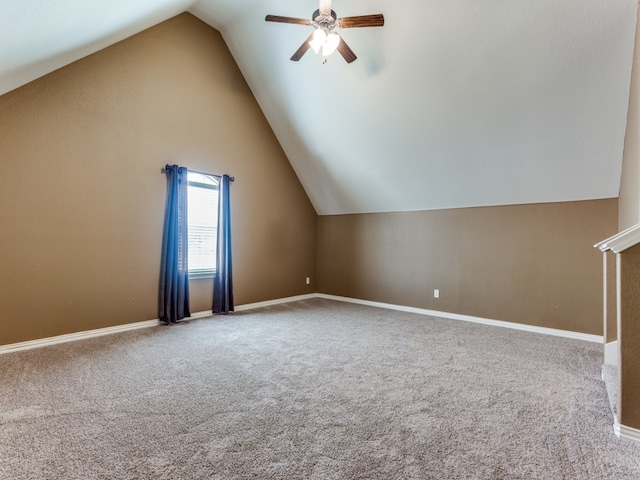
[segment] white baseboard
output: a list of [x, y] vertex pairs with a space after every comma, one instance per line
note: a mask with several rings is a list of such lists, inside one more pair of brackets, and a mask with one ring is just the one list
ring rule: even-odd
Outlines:
[[614, 341], [605, 344], [604, 353], [604, 364], [608, 365], [617, 366], [618, 364], [618, 341]]
[[[271, 306], [314, 298], [316, 298], [318, 294], [305, 294], [296, 296], [286, 297], [266, 301], [234, 306], [234, 312], [239, 312], [259, 308]], [[191, 316], [190, 319], [206, 317], [213, 315], [212, 310], [200, 312]]]
[[619, 424], [617, 418], [615, 418], [614, 427], [614, 431], [616, 435], [620, 438], [625, 438], [633, 441], [640, 442], [640, 430], [634, 428]]
[[516, 323], [458, 314], [399, 305], [377, 302], [324, 294], [317, 294], [317, 298], [322, 298], [353, 303], [412, 313], [439, 317], [493, 326], [549, 335], [579, 340], [596, 343], [603, 343], [603, 336], [582, 333]]
[[[563, 337], [592, 342], [603, 343], [603, 337], [601, 336], [528, 325], [444, 312], [378, 302], [357, 299], [325, 294], [313, 293], [236, 306], [235, 311], [237, 312], [314, 298], [321, 298], [395, 310], [470, 322]], [[9, 353], [52, 345], [86, 339], [160, 325], [159, 321], [156, 319], [139, 322], [85, 331], [0, 346], [0, 354]], [[212, 316], [212, 310], [193, 313], [187, 320], [193, 320]]]
[[254, 303], [237, 306], [235, 307], [235, 311], [237, 312], [276, 305], [315, 298], [317, 298], [318, 294], [313, 293], [311, 294], [306, 294], [302, 295], [294, 296]]
[[67, 334], [5, 345], [0, 346], [0, 354], [10, 353], [25, 350], [86, 339], [117, 333], [144, 328], [155, 326], [159, 323], [157, 319], [109, 327]]
[[[78, 332], [56, 336], [5, 345], [0, 345], [0, 354], [10, 353], [64, 343], [82, 340], [107, 335], [156, 326], [161, 324], [158, 319], [150, 320], [109, 327]], [[235, 311], [240, 311], [285, 303], [312, 298], [314, 298], [315, 294], [301, 295], [237, 306], [235, 307]], [[212, 310], [193, 313], [184, 320], [195, 320], [212, 316]]]
[[[4, 345], [0, 345], [0, 354], [10, 353], [35, 348], [76, 341], [107, 335], [151, 327], [160, 325], [162, 323], [157, 319], [138, 322], [78, 332], [28, 341]], [[197, 312], [186, 319], [196, 319], [211, 316], [211, 311]]]

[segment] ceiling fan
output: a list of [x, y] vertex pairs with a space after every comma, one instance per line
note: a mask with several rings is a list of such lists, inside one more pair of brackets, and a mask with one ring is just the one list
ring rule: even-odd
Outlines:
[[319, 0], [319, 9], [312, 14], [311, 20], [273, 15], [267, 15], [264, 20], [271, 22], [287, 23], [313, 26], [314, 31], [303, 43], [293, 55], [290, 60], [298, 62], [310, 47], [317, 53], [322, 53], [324, 64], [327, 57], [337, 50], [349, 64], [358, 58], [351, 49], [335, 30], [339, 28], [380, 27], [384, 25], [384, 15], [376, 14], [338, 18], [335, 12], [331, 7], [332, 0]]

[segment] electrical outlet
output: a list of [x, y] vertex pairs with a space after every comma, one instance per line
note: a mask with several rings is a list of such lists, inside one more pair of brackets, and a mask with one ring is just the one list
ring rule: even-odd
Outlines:
[[439, 298], [439, 289], [434, 289], [434, 298]]
[[306, 284], [309, 285], [310, 283], [310, 277], [306, 277]]

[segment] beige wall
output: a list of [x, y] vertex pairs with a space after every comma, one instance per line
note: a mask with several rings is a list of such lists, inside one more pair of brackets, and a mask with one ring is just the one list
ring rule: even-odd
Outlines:
[[[640, 36], [636, 29], [636, 34], [628, 111], [620, 192], [619, 230], [621, 231], [640, 222]], [[638, 9], [638, 17], [640, 20], [640, 9]]]
[[[487, 318], [602, 335], [602, 254], [593, 248], [593, 244], [615, 233], [617, 226], [617, 199], [593, 201], [411, 212], [332, 216], [319, 216], [318, 266], [319, 290], [324, 293]], [[433, 298], [433, 289], [440, 289], [440, 299]]]
[[[305, 276], [315, 278], [316, 214], [219, 33], [186, 13], [0, 97], [0, 345], [14, 342], [157, 318], [157, 286], [166, 180], [160, 169], [167, 163], [177, 163], [196, 170], [236, 176], [232, 186], [233, 244], [236, 305], [312, 292], [315, 286], [305, 286]], [[212, 280], [192, 280], [192, 311], [210, 310]]]
[[620, 282], [622, 303], [621, 301], [619, 327], [620, 352], [619, 367], [621, 387], [619, 391], [618, 406], [620, 424], [640, 430], [640, 367], [640, 310], [640, 245], [636, 245], [622, 252], [619, 256]]

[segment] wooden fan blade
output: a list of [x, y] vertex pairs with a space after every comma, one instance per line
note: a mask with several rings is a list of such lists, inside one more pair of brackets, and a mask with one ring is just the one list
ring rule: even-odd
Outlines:
[[380, 27], [384, 25], [384, 18], [383, 14], [373, 14], [371, 15], [358, 16], [339, 18], [337, 21], [338, 26], [342, 28], [374, 27]]
[[304, 25], [310, 25], [312, 21], [305, 19], [297, 18], [280, 16], [274, 15], [267, 15], [264, 21], [273, 22]]
[[305, 53], [309, 50], [310, 46], [309, 42], [313, 39], [313, 34], [311, 34], [298, 49], [293, 55], [290, 59], [292, 61], [299, 61]]
[[339, 43], [337, 47], [338, 52], [341, 54], [347, 63], [351, 63], [358, 58], [341, 36]]

